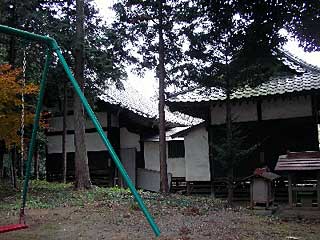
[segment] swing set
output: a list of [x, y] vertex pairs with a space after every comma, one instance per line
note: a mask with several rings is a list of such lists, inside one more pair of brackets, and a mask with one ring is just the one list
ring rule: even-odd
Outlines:
[[103, 130], [97, 118], [81, 90], [68, 65], [55, 39], [47, 36], [40, 35], [10, 27], [4, 25], [0, 25], [0, 33], [14, 36], [33, 42], [37, 42], [47, 45], [45, 65], [42, 73], [40, 85], [40, 90], [37, 102], [32, 132], [31, 140], [29, 146], [26, 165], [26, 171], [23, 184], [22, 201], [19, 217], [19, 223], [4, 226], [0, 226], [0, 233], [18, 230], [28, 228], [25, 219], [25, 209], [31, 169], [31, 164], [35, 143], [37, 133], [39, 126], [39, 122], [45, 89], [45, 84], [53, 53], [57, 55], [58, 59], [66, 73], [76, 93], [79, 97], [85, 109], [97, 131], [103, 142], [110, 154], [115, 164], [129, 188], [134, 197], [156, 236], [160, 236], [160, 230], [146, 207], [141, 197], [137, 191], [128, 175], [115, 151]]

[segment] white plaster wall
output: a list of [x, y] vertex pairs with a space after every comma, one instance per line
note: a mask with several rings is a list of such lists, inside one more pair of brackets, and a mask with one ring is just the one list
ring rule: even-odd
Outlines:
[[[95, 133], [86, 133], [86, 141], [87, 151], [107, 151], [106, 147], [103, 142], [101, 138], [97, 132], [93, 132]], [[107, 133], [105, 130], [105, 134], [107, 135]]]
[[[157, 171], [160, 171], [159, 154], [159, 142], [144, 142], [144, 153], [145, 165], [145, 169]], [[171, 173], [173, 177], [185, 177], [185, 159], [183, 158], [168, 158], [168, 146], [167, 149], [167, 169], [168, 173]]]
[[[49, 154], [54, 153], [62, 153], [62, 136], [60, 135], [56, 136], [48, 136], [47, 139], [47, 150]], [[73, 142], [73, 135], [67, 135], [66, 138], [66, 151], [68, 152], [72, 152], [72, 148], [74, 151]]]
[[[48, 131], [51, 132], [58, 131], [62, 131], [63, 129], [63, 123], [62, 121], [63, 117], [53, 117], [49, 119], [49, 126]], [[68, 131], [70, 129], [71, 129], [72, 122], [73, 118], [72, 116], [68, 116], [66, 122]]]
[[[160, 172], [158, 171], [149, 170], [145, 169], [138, 168], [137, 171], [137, 184], [138, 188], [141, 188], [150, 191], [159, 192], [160, 190]], [[168, 175], [168, 183], [170, 189], [172, 176], [169, 172]]]
[[[173, 177], [185, 177], [186, 175], [185, 162], [185, 158], [167, 158], [167, 161], [168, 173], [171, 173]], [[159, 159], [158, 160], [159, 162]]]
[[121, 128], [120, 129], [120, 147], [123, 148], [136, 148], [138, 152], [139, 150], [140, 152], [140, 136], [137, 134], [129, 132], [125, 127]]
[[268, 100], [264, 100], [262, 103], [261, 107], [262, 111], [262, 119], [264, 120], [275, 119], [282, 119], [299, 117], [312, 116], [311, 96], [301, 96], [300, 97], [286, 98], [282, 99], [282, 98]]
[[[87, 151], [106, 151], [106, 148], [97, 132], [93, 133], [86, 133], [86, 143]], [[60, 135], [58, 136], [48, 136], [48, 141], [47, 145], [49, 154], [54, 153], [62, 153], [62, 136]], [[69, 152], [74, 152], [74, 135], [72, 134], [68, 134], [66, 138], [66, 151]]]
[[[99, 112], [95, 113], [102, 127], [107, 127], [107, 121], [108, 123], [107, 119], [108, 118], [107, 116], [107, 112]], [[86, 129], [90, 129], [95, 128], [91, 120], [87, 115], [86, 117]], [[73, 121], [73, 116], [72, 119]], [[74, 125], [73, 128], [74, 130]]]
[[145, 169], [151, 170], [158, 171], [160, 170], [159, 159], [159, 143], [157, 142], [144, 142], [144, 153], [145, 165]]
[[208, 133], [204, 127], [199, 129], [196, 129], [185, 136], [185, 159], [186, 177], [186, 181], [210, 181], [209, 153], [208, 138]]
[[[57, 131], [61, 131], [63, 130], [63, 126], [62, 117], [54, 117], [49, 120], [49, 129], [47, 129], [51, 132]], [[102, 127], [107, 127], [107, 112], [97, 112], [96, 115]], [[67, 130], [74, 130], [74, 120], [73, 115], [69, 115], [71, 116], [67, 116]], [[118, 117], [116, 115], [112, 114], [111, 121], [111, 126], [114, 127], [118, 127], [119, 125]], [[94, 128], [90, 118], [86, 117], [86, 129]]]
[[[243, 102], [239, 105], [240, 104], [232, 104], [231, 106], [232, 118], [234, 122], [241, 122], [254, 121], [258, 120], [256, 103], [254, 102]], [[216, 125], [225, 123], [226, 115], [226, 108], [225, 104], [220, 104], [222, 105], [217, 105], [211, 108], [211, 124]]]

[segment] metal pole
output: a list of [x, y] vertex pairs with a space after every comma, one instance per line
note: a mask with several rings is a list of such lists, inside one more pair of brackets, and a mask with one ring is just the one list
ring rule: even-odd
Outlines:
[[0, 32], [3, 33], [7, 34], [12, 35], [33, 41], [42, 42], [47, 44], [50, 45], [53, 39], [53, 38], [32, 33], [18, 29], [10, 27], [4, 25], [0, 25]]
[[36, 111], [34, 119], [32, 134], [31, 140], [29, 146], [27, 163], [26, 168], [26, 172], [23, 187], [22, 201], [22, 205], [20, 211], [20, 221], [23, 220], [24, 216], [24, 210], [26, 203], [27, 192], [29, 181], [31, 169], [31, 164], [33, 156], [33, 152], [36, 139], [37, 133], [39, 126], [39, 122], [40, 116], [43, 100], [47, 75], [51, 61], [52, 56], [51, 54], [51, 50], [47, 49], [46, 56], [45, 66], [42, 74], [40, 86], [40, 91], [39, 96], [37, 102]]
[[114, 162], [128, 186], [132, 193], [140, 208], [144, 214], [148, 221], [156, 236], [160, 236], [160, 231], [154, 220], [149, 212], [146, 207], [142, 199], [135, 188], [127, 173], [112, 146], [110, 142], [106, 136], [102, 128], [93, 111], [84, 95], [79, 86], [63, 56], [60, 49], [58, 45], [53, 46], [54, 50], [58, 56], [61, 63], [77, 94], [80, 98], [90, 118], [98, 132], [104, 144], [108, 150]]
[[[52, 51], [55, 51], [62, 65], [76, 92], [80, 98], [89, 116], [96, 128], [101, 138], [109, 152], [114, 162], [127, 184], [138, 204], [148, 221], [154, 232], [156, 236], [160, 236], [160, 231], [154, 220], [147, 209], [144, 203], [131, 181], [128, 175], [120, 161], [111, 144], [107, 138], [101, 126], [89, 104], [87, 100], [83, 94], [79, 86], [67, 64], [55, 39], [45, 36], [39, 35], [2, 25], [0, 25], [0, 32], [7, 34], [12, 35], [33, 41], [36, 41], [44, 43], [48, 45]], [[23, 201], [22, 206], [20, 212], [20, 221], [24, 216], [24, 208], [26, 203], [26, 199], [29, 177], [30, 177], [31, 163], [36, 136], [39, 124], [39, 121], [43, 98], [45, 86], [46, 77], [51, 59], [50, 51], [47, 51], [47, 55], [46, 62], [42, 77], [40, 88], [40, 92], [37, 104], [36, 114], [34, 121], [34, 125], [32, 133], [32, 136], [29, 148], [27, 164], [26, 175], [24, 182], [23, 193]]]

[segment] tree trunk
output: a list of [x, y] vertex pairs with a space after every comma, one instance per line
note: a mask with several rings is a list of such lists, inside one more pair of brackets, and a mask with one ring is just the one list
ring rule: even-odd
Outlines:
[[233, 175], [232, 177], [231, 173], [229, 173], [228, 180], [229, 181], [228, 184], [227, 189], [228, 187], [228, 196], [227, 198], [228, 206], [232, 207], [233, 205], [234, 188], [233, 184], [232, 180], [233, 182]]
[[[7, 58], [8, 61], [11, 66], [12, 69], [15, 68], [16, 50], [16, 37], [14, 36], [10, 36], [8, 53]], [[17, 188], [17, 184], [16, 180], [17, 178], [17, 174], [15, 161], [15, 157], [14, 150], [15, 152], [15, 147], [12, 148], [14, 149], [10, 149], [8, 150], [9, 158], [9, 163], [11, 160], [11, 181], [14, 188]], [[13, 4], [11, 10], [10, 16], [10, 20], [8, 23], [9, 26], [14, 28], [16, 25], [17, 20], [16, 17], [16, 8], [15, 4]]]
[[16, 161], [16, 147], [13, 147], [13, 149], [11, 149], [11, 176], [13, 188], [17, 189], [17, 178]]
[[4, 141], [1, 141], [0, 139], [0, 178], [3, 179], [4, 179], [4, 174], [5, 176], [4, 169], [4, 162], [5, 146]]
[[67, 167], [67, 159], [66, 144], [67, 128], [66, 124], [67, 116], [67, 86], [66, 81], [64, 81], [63, 100], [63, 127], [62, 144], [62, 148], [63, 166], [63, 183], [66, 183]]
[[227, 171], [228, 183], [228, 202], [229, 206], [232, 206], [233, 198], [233, 168], [234, 168], [233, 164], [232, 143], [232, 125], [231, 106], [231, 102], [230, 98], [231, 92], [230, 80], [228, 76], [228, 74], [226, 74], [226, 125], [227, 145], [227, 151], [230, 157], [227, 161], [230, 161], [228, 165], [229, 167]]
[[164, 64], [165, 58], [164, 42], [163, 35], [163, 4], [162, 0], [159, 0], [159, 57], [159, 69], [158, 67], [159, 75], [159, 142], [160, 164], [160, 191], [166, 193], [169, 191], [167, 173], [166, 150], [165, 126], [165, 113], [164, 109], [165, 105], [165, 97], [164, 93], [165, 85], [165, 68]]
[[[22, 180], [24, 176], [24, 154], [22, 155], [21, 153], [19, 160], [20, 158], [20, 161], [18, 165], [19, 165], [20, 176]], [[21, 149], [21, 151], [25, 151], [23, 150]]]
[[0, 179], [3, 179], [4, 177], [4, 165], [3, 161], [4, 153], [1, 148], [0, 146]]
[[[85, 140], [85, 124], [84, 109], [81, 101], [79, 97], [75, 95], [74, 102], [74, 121], [75, 133], [74, 137], [75, 147], [75, 188], [79, 190], [82, 189], [87, 189], [91, 187], [91, 183], [88, 164], [88, 160], [86, 147]], [[84, 87], [84, 0], [76, 0], [76, 36], [75, 51], [74, 55], [75, 59], [75, 77], [83, 91]]]
[[211, 124], [211, 116], [212, 107], [210, 107], [209, 114], [209, 124], [208, 129], [209, 153], [209, 159], [210, 177], [210, 189], [211, 195], [214, 199], [215, 198], [214, 183], [214, 157], [213, 140], [213, 130]]
[[39, 147], [38, 143], [36, 143], [34, 151], [34, 176], [36, 180], [39, 180]]

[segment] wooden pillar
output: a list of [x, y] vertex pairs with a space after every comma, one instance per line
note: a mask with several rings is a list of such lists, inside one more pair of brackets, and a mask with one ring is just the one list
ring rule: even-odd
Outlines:
[[215, 197], [214, 184], [214, 164], [213, 147], [213, 141], [212, 130], [213, 132], [211, 125], [209, 125], [208, 130], [209, 149], [209, 157], [210, 175], [210, 186], [211, 190], [210, 190], [212, 198], [213, 197]]
[[[121, 185], [119, 181], [118, 176], [120, 175], [117, 169], [114, 165], [113, 160], [112, 162], [110, 158], [108, 158], [108, 168], [111, 167], [110, 176], [110, 182], [108, 183], [110, 186], [114, 186]], [[113, 141], [114, 139], [112, 135], [113, 134], [112, 129], [112, 115], [110, 111], [110, 110], [107, 109], [107, 129], [106, 127], [107, 132], [107, 136], [113, 145], [118, 144]], [[119, 150], [118, 145], [116, 145], [115, 150], [119, 157], [120, 153]], [[109, 161], [111, 162], [111, 166], [109, 166]]]
[[4, 153], [1, 149], [1, 145], [0, 147], [0, 179], [4, 178]]
[[191, 193], [191, 189], [190, 182], [188, 181], [186, 181], [187, 193], [187, 195], [190, 195]]
[[215, 197], [214, 183], [214, 162], [213, 143], [213, 130], [211, 120], [211, 113], [213, 109], [213, 105], [211, 104], [209, 108], [208, 115], [207, 119], [208, 119], [207, 127], [208, 135], [209, 153], [209, 158], [210, 176], [210, 188], [211, 196], [214, 197]]
[[254, 208], [253, 193], [253, 186], [254, 178], [251, 179], [250, 188], [250, 208], [253, 209]]
[[293, 198], [292, 183], [292, 174], [290, 173], [288, 173], [288, 191], [289, 207], [292, 208], [293, 206]]
[[266, 208], [267, 210], [270, 206], [270, 198], [271, 200], [270, 192], [271, 186], [270, 181], [267, 181], [267, 195]]
[[320, 172], [318, 169], [317, 174], [317, 206], [319, 210], [320, 208]]

